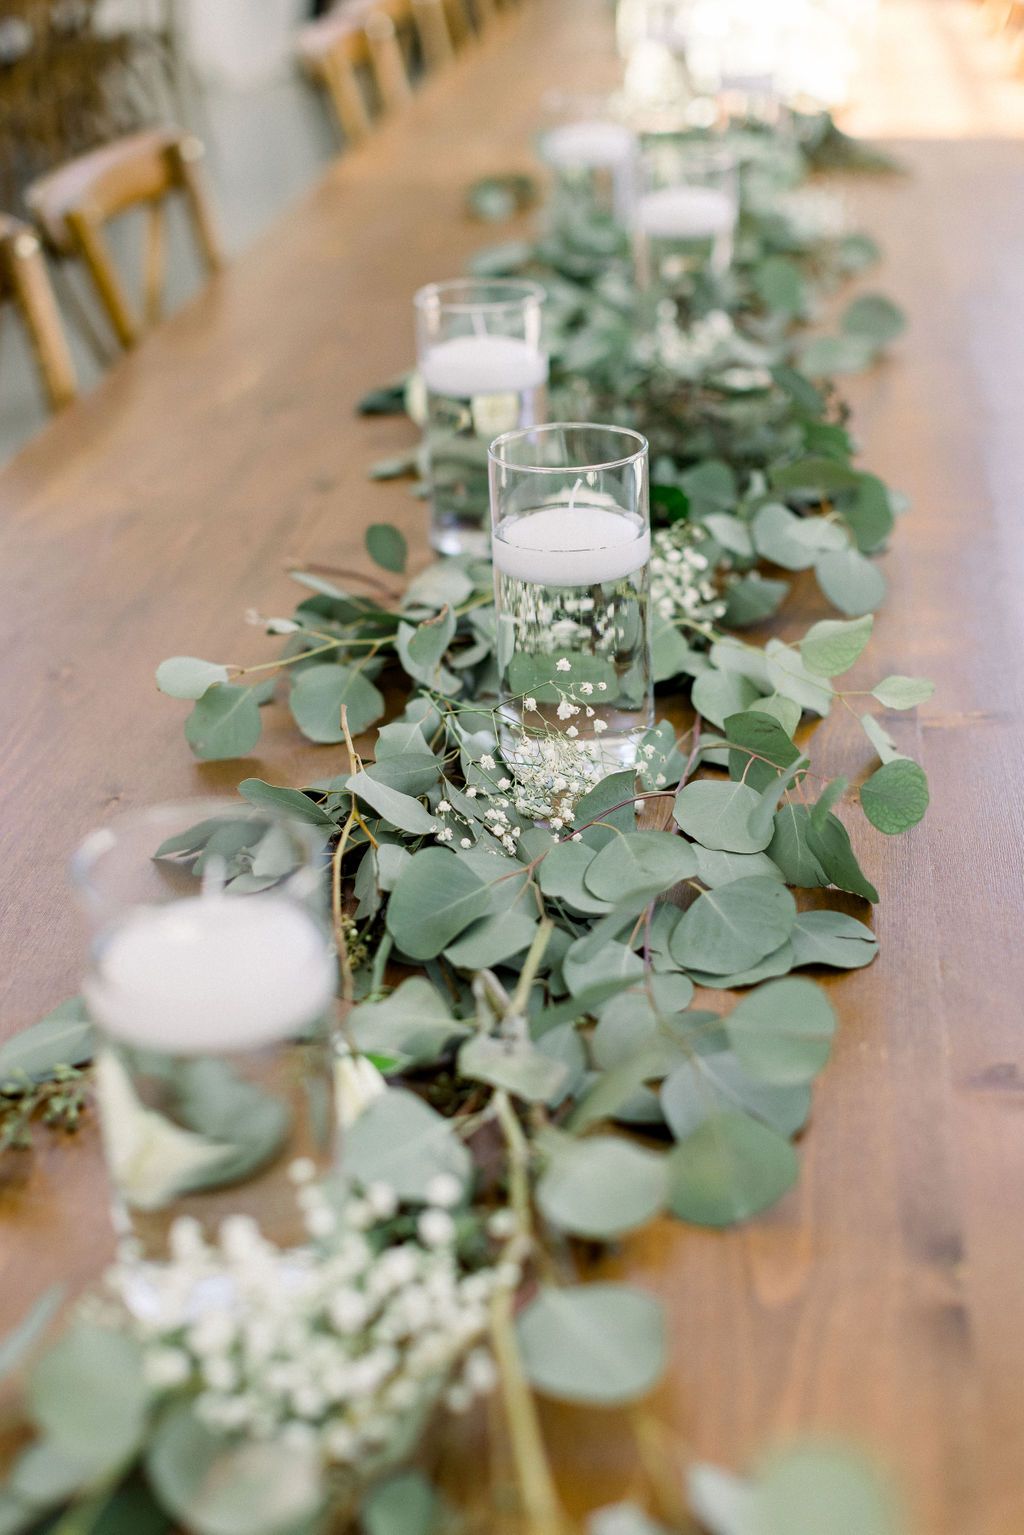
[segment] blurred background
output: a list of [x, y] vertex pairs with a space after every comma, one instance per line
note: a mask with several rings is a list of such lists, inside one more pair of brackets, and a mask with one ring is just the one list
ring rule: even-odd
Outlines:
[[[456, 50], [500, 4], [498, 0], [238, 0], [0, 0], [0, 212], [32, 222], [31, 187], [84, 152], [153, 125], [175, 123], [206, 148], [202, 168], [225, 260], [242, 250], [311, 183], [325, 162], [352, 147], [369, 120], [438, 63], [431, 48]], [[618, 39], [636, 90], [673, 91], [683, 35], [690, 87], [715, 92], [731, 79], [748, 91], [767, 81], [787, 99], [807, 98], [836, 110], [843, 127], [862, 136], [898, 139], [1020, 136], [1024, 130], [1024, 3], [1020, 0], [617, 0]], [[92, 283], [44, 237], [42, 258], [79, 393], [92, 389], [120, 348], [109, 345]], [[50, 409], [24, 324], [0, 322], [0, 461], [8, 457], [46, 420]], [[159, 261], [165, 312], [182, 302], [203, 272], [185, 209], [173, 198]], [[127, 269], [126, 285], [137, 290], [146, 257], [145, 236], [118, 226], [110, 235], [118, 267]], [[0, 297], [6, 284], [0, 259]]]

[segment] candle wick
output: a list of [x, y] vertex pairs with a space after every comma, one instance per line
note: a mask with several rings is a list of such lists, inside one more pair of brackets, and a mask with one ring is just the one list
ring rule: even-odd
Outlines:
[[570, 493], [568, 504], [568, 511], [571, 512], [575, 509], [575, 502], [576, 496], [583, 483], [582, 476], [576, 480], [576, 481]]
[[213, 855], [205, 863], [202, 876], [201, 891], [203, 899], [214, 899], [223, 893], [226, 879], [227, 868], [225, 859], [219, 855]]

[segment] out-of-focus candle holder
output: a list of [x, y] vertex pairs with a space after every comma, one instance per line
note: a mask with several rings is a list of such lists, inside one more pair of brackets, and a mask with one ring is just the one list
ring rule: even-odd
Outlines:
[[317, 829], [230, 801], [195, 800], [120, 816], [86, 838], [71, 860], [73, 886], [90, 925], [90, 958], [83, 993], [98, 1036], [95, 1072], [104, 1145], [112, 1189], [115, 1227], [139, 1261], [166, 1259], [172, 1227], [182, 1216], [195, 1219], [211, 1237], [228, 1215], [251, 1215], [270, 1239], [285, 1247], [303, 1241], [289, 1172], [298, 1159], [307, 1173], [329, 1171], [336, 1152], [333, 1019], [336, 965], [323, 899], [322, 838]]
[[738, 178], [735, 157], [725, 145], [710, 140], [664, 136], [645, 141], [640, 161], [638, 188], [633, 211], [633, 242], [636, 279], [641, 288], [671, 295], [702, 270], [720, 278], [731, 265], [738, 214]]
[[432, 494], [430, 541], [440, 553], [486, 555], [489, 545], [487, 526], [487, 444], [500, 432], [535, 425], [547, 418], [548, 359], [541, 342], [543, 287], [527, 281], [460, 279], [427, 285], [415, 295], [418, 365], [426, 396], [425, 434]]

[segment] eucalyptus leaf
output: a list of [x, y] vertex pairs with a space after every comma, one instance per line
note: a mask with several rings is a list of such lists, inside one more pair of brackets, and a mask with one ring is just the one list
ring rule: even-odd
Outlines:
[[799, 1169], [793, 1148], [784, 1136], [744, 1112], [713, 1113], [669, 1154], [669, 1205], [678, 1218], [713, 1227], [728, 1226], [750, 1218], [775, 1202], [795, 1184]]
[[308, 739], [320, 743], [337, 743], [344, 739], [340, 712], [345, 708], [350, 734], [358, 735], [383, 716], [385, 709], [383, 695], [365, 675], [354, 667], [331, 663], [307, 667], [294, 679], [289, 698], [291, 711], [301, 731]]
[[251, 688], [224, 683], [212, 683], [197, 701], [185, 724], [186, 738], [195, 756], [203, 760], [227, 760], [246, 755], [256, 744], [262, 729], [258, 702]]
[[358, 1049], [364, 1053], [398, 1057], [415, 1064], [436, 1060], [448, 1043], [467, 1034], [468, 1027], [454, 1018], [447, 1003], [426, 977], [412, 976], [402, 981], [392, 994], [383, 1000], [359, 1003], [348, 1015], [347, 1030]]
[[188, 1401], [172, 1405], [159, 1421], [146, 1457], [147, 1473], [162, 1504], [197, 1535], [290, 1535], [303, 1520], [310, 1519], [320, 1508], [326, 1495], [315, 1445], [298, 1445], [278, 1439], [236, 1441], [215, 1434], [203, 1424]]
[[387, 908], [387, 928], [403, 952], [413, 959], [424, 960], [436, 957], [474, 921], [486, 913], [491, 902], [487, 884], [462, 860], [440, 848], [425, 848], [414, 854], [396, 884]]
[[879, 682], [872, 691], [874, 697], [886, 707], [899, 710], [912, 708], [928, 700], [934, 694], [934, 684], [927, 679], [896, 675], [892, 675]]
[[634, 831], [612, 838], [597, 853], [584, 870], [584, 885], [588, 892], [599, 900], [620, 903], [645, 894], [652, 897], [695, 875], [697, 867], [694, 851], [684, 840], [661, 831]]
[[825, 553], [816, 563], [815, 570], [818, 583], [826, 597], [842, 612], [852, 617], [874, 612], [880, 606], [886, 591], [885, 579], [878, 567], [855, 549]]
[[874, 618], [869, 614], [860, 618], [847, 621], [825, 620], [813, 625], [800, 643], [800, 654], [807, 670], [821, 676], [832, 677], [846, 671], [856, 662], [870, 639]]
[[363, 1535], [433, 1535], [440, 1523], [442, 1511], [438, 1492], [418, 1471], [404, 1471], [370, 1489], [360, 1507], [360, 1521]]
[[401, 1200], [426, 1201], [430, 1181], [439, 1173], [452, 1174], [463, 1187], [468, 1183], [472, 1166], [470, 1154], [460, 1140], [453, 1122], [441, 1116], [419, 1097], [404, 1090], [392, 1088], [372, 1099], [349, 1128], [345, 1151], [345, 1175], [366, 1186], [380, 1181], [390, 1186]]
[[372, 776], [365, 769], [346, 779], [346, 787], [392, 825], [415, 836], [433, 833], [438, 827], [438, 822], [416, 798], [392, 788]]
[[445, 957], [458, 968], [474, 971], [492, 967], [508, 960], [528, 948], [537, 930], [537, 918], [527, 910], [513, 910], [484, 917], [465, 930], [457, 940], [445, 949]]
[[261, 809], [268, 810], [308, 824], [336, 830], [336, 822], [324, 809], [306, 794], [296, 789], [273, 786], [258, 778], [248, 778], [239, 783], [238, 791], [247, 801]]
[[665, 1198], [666, 1182], [663, 1157], [616, 1136], [594, 1136], [581, 1140], [559, 1138], [550, 1146], [547, 1165], [538, 1183], [536, 1197], [543, 1216], [555, 1227], [572, 1235], [606, 1241], [646, 1223], [658, 1212]]
[[542, 1052], [529, 1042], [498, 1039], [478, 1034], [469, 1039], [460, 1049], [458, 1063], [459, 1074], [467, 1079], [481, 1081], [502, 1089], [528, 1102], [543, 1103], [557, 1097], [567, 1078], [568, 1069], [565, 1063]]
[[672, 936], [671, 953], [682, 966], [724, 975], [750, 968], [779, 948], [791, 934], [796, 915], [795, 902], [789, 890], [775, 880], [755, 876], [735, 881], [701, 895], [687, 910]]
[[828, 1057], [836, 1025], [835, 1013], [821, 988], [807, 979], [786, 978], [767, 982], [743, 998], [725, 1021], [726, 1032], [736, 1055], [749, 1072], [763, 1081], [777, 1085], [792, 1085], [808, 1082], [820, 1071]]
[[25, 1079], [43, 1080], [51, 1077], [57, 1066], [78, 1066], [89, 1060], [94, 1051], [94, 1033], [81, 998], [73, 998], [59, 1005], [39, 1021], [9, 1038], [0, 1048], [0, 1085]]
[[771, 831], [762, 836], [754, 836], [749, 827], [751, 813], [757, 808], [758, 795], [751, 787], [740, 782], [723, 783], [708, 778], [686, 784], [676, 795], [674, 813], [676, 822], [686, 833], [703, 846], [714, 850], [738, 853], [755, 853], [766, 849], [771, 838]]
[[865, 877], [853, 852], [848, 833], [842, 822], [833, 814], [829, 814], [823, 826], [808, 824], [806, 828], [807, 846], [820, 865], [827, 882], [874, 903], [879, 899], [877, 890]]
[[180, 699], [199, 700], [209, 687], [216, 683], [228, 683], [229, 672], [226, 666], [192, 657], [179, 656], [167, 659], [158, 666], [156, 673], [157, 687], [166, 695]]
[[929, 793], [926, 775], [919, 765], [906, 758], [896, 758], [877, 769], [861, 786], [860, 799], [865, 815], [874, 826], [887, 835], [897, 835], [915, 825], [923, 818], [929, 803]]
[[655, 1298], [631, 1286], [599, 1283], [558, 1288], [543, 1286], [517, 1317], [517, 1337], [524, 1369], [531, 1384], [544, 1395], [575, 1403], [612, 1406], [632, 1401], [646, 1394], [662, 1375], [666, 1361], [665, 1319]]
[[720, 1113], [739, 1111], [759, 1119], [783, 1135], [792, 1135], [802, 1128], [810, 1112], [811, 1090], [806, 1084], [769, 1084], [750, 1073], [731, 1049], [711, 1052], [694, 1052], [676, 1067], [661, 1086], [661, 1103], [666, 1120], [676, 1140], [684, 1140], [712, 1116]]
[[125, 1466], [138, 1450], [145, 1429], [148, 1397], [143, 1379], [141, 1347], [128, 1334], [79, 1319], [36, 1364], [28, 1381], [27, 1400], [33, 1421], [63, 1454], [78, 1462], [94, 1476], [113, 1471]]
[[843, 913], [823, 909], [799, 913], [791, 938], [796, 966], [819, 964], [841, 969], [855, 969], [871, 963], [877, 953], [878, 943], [874, 933], [866, 925]]
[[866, 713], [860, 716], [860, 721], [866, 735], [883, 763], [888, 763], [901, 756], [897, 744], [892, 737], [872, 715]]
[[400, 574], [405, 571], [408, 554], [407, 542], [400, 530], [388, 523], [375, 523], [366, 528], [365, 543], [367, 551], [376, 564], [387, 571]]

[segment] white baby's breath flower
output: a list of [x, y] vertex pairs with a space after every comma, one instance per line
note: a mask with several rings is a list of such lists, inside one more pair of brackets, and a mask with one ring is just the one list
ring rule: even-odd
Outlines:
[[448, 1207], [458, 1204], [462, 1197], [462, 1186], [458, 1178], [449, 1173], [438, 1173], [429, 1180], [425, 1190], [428, 1202], [433, 1205]]
[[567, 672], [571, 670], [571, 663], [568, 658], [562, 657], [557, 660], [555, 669], [559, 672]]
[[533, 712], [537, 711], [537, 703], [535, 698], [531, 696], [527, 696], [523, 701], [523, 706], [526, 711]]
[[485, 753], [480, 757], [479, 762], [480, 767], [487, 771], [492, 771], [495, 766], [495, 761], [493, 757], [490, 753]]

